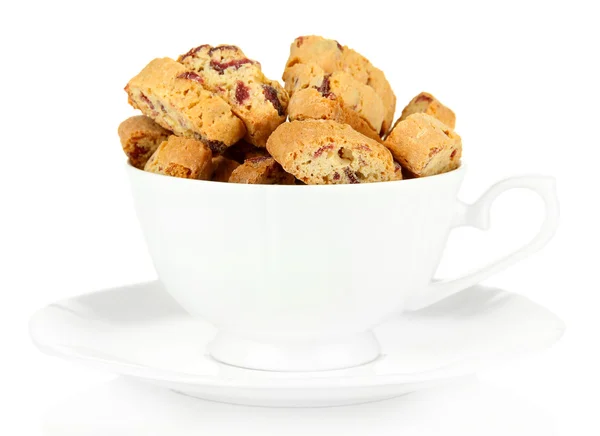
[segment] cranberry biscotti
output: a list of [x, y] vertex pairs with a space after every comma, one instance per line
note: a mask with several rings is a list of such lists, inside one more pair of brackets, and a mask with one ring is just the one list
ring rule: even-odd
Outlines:
[[[298, 38], [292, 43], [289, 56], [283, 76], [287, 90], [293, 98], [293, 93], [301, 77], [306, 71], [306, 66], [312, 67], [317, 66], [320, 71], [317, 73], [325, 75], [340, 71], [348, 74], [358, 82], [371, 88], [379, 98], [384, 111], [383, 119], [377, 131], [378, 135], [384, 135], [392, 125], [396, 103], [395, 95], [383, 72], [375, 67], [363, 56], [346, 46], [341, 45], [337, 41], [316, 36], [304, 36]], [[351, 109], [356, 110], [352, 105]]]
[[199, 83], [196, 75], [181, 64], [169, 58], [160, 58], [152, 61], [136, 76], [130, 80], [125, 89], [128, 94], [130, 104], [152, 119], [164, 128], [172, 131], [175, 135], [199, 140], [205, 143], [214, 153], [220, 153], [246, 135], [245, 124], [234, 114], [227, 102], [217, 95], [207, 90]]
[[380, 143], [357, 132], [348, 125], [328, 120], [308, 120], [306, 121], [294, 121], [283, 124], [272, 134], [267, 143], [267, 150], [286, 172], [293, 174], [296, 178], [308, 184], [322, 184], [363, 183], [398, 180], [398, 176], [391, 153]]
[[230, 105], [232, 110], [244, 123], [247, 129], [246, 140], [259, 147], [265, 147], [268, 136], [286, 119], [286, 111], [289, 99], [286, 91], [275, 81], [267, 79], [262, 72], [260, 63], [247, 58], [239, 47], [231, 45], [221, 45], [214, 47], [207, 45], [201, 45], [180, 56], [178, 60], [182, 65], [193, 72], [194, 80], [198, 81], [206, 89], [220, 96]]

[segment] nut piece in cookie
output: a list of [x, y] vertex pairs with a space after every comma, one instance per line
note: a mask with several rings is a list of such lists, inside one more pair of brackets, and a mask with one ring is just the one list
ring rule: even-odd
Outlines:
[[230, 183], [253, 184], [270, 184], [291, 185], [295, 184], [295, 179], [293, 175], [286, 173], [280, 165], [272, 158], [267, 156], [257, 157], [247, 159], [244, 163], [238, 167], [233, 171], [229, 180]]
[[397, 122], [403, 121], [409, 116], [415, 113], [425, 113], [434, 117], [454, 130], [456, 118], [454, 112], [443, 104], [432, 95], [426, 92], [422, 92], [412, 99], [409, 103], [403, 110], [401, 116]]
[[363, 183], [398, 180], [392, 156], [388, 149], [378, 142], [359, 133], [347, 125], [328, 120], [324, 121], [308, 120], [304, 121], [294, 121], [283, 124], [272, 134], [267, 143], [267, 149], [286, 171], [292, 174], [298, 179], [308, 184], [330, 184]]
[[232, 110], [244, 123], [247, 129], [246, 140], [255, 145], [264, 147], [268, 137], [276, 127], [286, 120], [286, 111], [289, 99], [287, 93], [280, 84], [265, 77], [258, 62], [247, 58], [240, 48], [230, 45], [222, 45], [214, 47], [207, 45], [201, 45], [180, 56], [178, 61], [195, 74], [196, 79], [206, 89], [220, 96], [231, 106]]
[[150, 157], [162, 142], [166, 140], [172, 133], [157, 124], [151, 119], [142, 115], [129, 117], [119, 125], [118, 132], [123, 150], [129, 159], [129, 162], [136, 168], [142, 169]]
[[429, 176], [450, 171], [459, 167], [462, 153], [462, 144], [460, 136], [442, 122], [430, 115], [423, 113], [416, 113], [409, 116], [404, 120], [397, 123], [383, 144], [392, 152], [394, 157], [411, 176], [418, 177]]
[[246, 135], [244, 123], [234, 114], [226, 101], [203, 87], [196, 73], [188, 70], [181, 64], [169, 58], [154, 59], [136, 76], [128, 84], [125, 89], [129, 97], [129, 103], [159, 124], [179, 136], [200, 140], [209, 146], [213, 152], [220, 153]]
[[237, 162], [242, 163], [247, 159], [255, 157], [269, 156], [269, 155], [265, 148], [259, 148], [242, 140], [228, 148], [223, 154], [226, 158], [231, 159]]
[[213, 172], [212, 181], [224, 182], [228, 182], [232, 172], [241, 165], [237, 162], [227, 158], [223, 156], [217, 156], [212, 159]]
[[202, 142], [193, 139], [170, 136], [167, 140], [162, 143], [145, 165], [144, 170], [150, 172], [183, 178], [193, 179], [210, 180], [213, 172], [212, 159], [212, 153], [208, 147]]
[[325, 74], [331, 74], [337, 71], [346, 72], [359, 82], [372, 88], [379, 97], [385, 109], [384, 119], [377, 133], [384, 135], [392, 125], [396, 103], [395, 95], [383, 72], [375, 67], [363, 56], [346, 46], [343, 46], [337, 41], [317, 36], [303, 36], [298, 38], [291, 44], [290, 53], [283, 76], [289, 93], [288, 85], [293, 87], [293, 83], [297, 78], [297, 65], [302, 64], [308, 65], [315, 64], [319, 66]]

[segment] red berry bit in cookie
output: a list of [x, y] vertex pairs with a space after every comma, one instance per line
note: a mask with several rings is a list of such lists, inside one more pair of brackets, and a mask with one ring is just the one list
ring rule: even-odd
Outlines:
[[425, 102], [432, 102], [433, 100], [434, 99], [430, 96], [424, 93], [421, 93], [414, 101], [414, 103]]
[[323, 153], [323, 152], [332, 150], [334, 148], [334, 144], [329, 144], [324, 146], [323, 146], [316, 150], [313, 156], [316, 158], [322, 155]]
[[155, 108], [151, 101], [145, 94], [141, 93], [140, 94], [140, 99], [144, 101], [153, 112], [155, 109]]
[[[226, 150], [228, 146], [224, 143], [222, 141], [212, 140], [205, 140], [201, 142], [203, 142], [209, 147], [213, 154], [217, 155], [222, 153]], [[197, 138], [201, 140], [203, 139], [199, 138]]]
[[236, 87], [235, 97], [238, 104], [243, 104], [245, 100], [249, 99], [249, 89], [242, 81], [238, 81]]
[[194, 72], [192, 72], [188, 71], [183, 73], [178, 76], [177, 77], [177, 78], [189, 80], [201, 84], [205, 83], [204, 82], [203, 78]]
[[324, 76], [323, 80], [320, 86], [316, 87], [316, 89], [324, 96], [322, 97], [333, 99], [335, 98], [335, 94], [333, 94], [330, 90], [330, 79], [329, 81], [331, 74]]
[[254, 64], [255, 62], [249, 59], [245, 58], [246, 59], [236, 59], [226, 62], [220, 62], [213, 60], [209, 61], [212, 68], [222, 75], [227, 68], [232, 68], [236, 70], [242, 66], [246, 64]]
[[188, 57], [193, 56], [198, 52], [203, 49], [210, 46], [208, 44], [204, 44], [197, 47], [191, 49], [185, 54], [181, 56], [181, 60], [182, 60]]
[[273, 87], [269, 85], [263, 85], [263, 92], [265, 99], [272, 103], [273, 107], [277, 110], [279, 116], [285, 116], [285, 110], [282, 105], [278, 97], [277, 90]]
[[359, 184], [360, 182], [356, 175], [349, 167], [345, 167], [344, 170], [344, 172], [347, 177], [350, 184]]

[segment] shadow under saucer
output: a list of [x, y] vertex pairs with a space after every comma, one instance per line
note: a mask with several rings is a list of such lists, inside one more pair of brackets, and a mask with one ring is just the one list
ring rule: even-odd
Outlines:
[[337, 435], [354, 436], [381, 436], [385, 435], [424, 436], [434, 435], [489, 436], [550, 436], [554, 434], [551, 416], [528, 403], [513, 392], [481, 383], [474, 377], [465, 377], [440, 387], [425, 390], [393, 399], [361, 405], [307, 409], [249, 407], [212, 402], [188, 397], [132, 379], [120, 378], [77, 394], [48, 413], [44, 421], [44, 436], [116, 436], [157, 435], [180, 436], [244, 436], [248, 435], [275, 436]]

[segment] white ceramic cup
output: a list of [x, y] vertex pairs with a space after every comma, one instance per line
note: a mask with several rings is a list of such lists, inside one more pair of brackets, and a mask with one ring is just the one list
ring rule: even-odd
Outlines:
[[[456, 198], [465, 173], [464, 166], [449, 173], [420, 179], [356, 185], [294, 186], [230, 184], [173, 178], [141, 171], [128, 165], [127, 170], [131, 182], [136, 210], [152, 258], [159, 277], [169, 293], [191, 314], [208, 320], [218, 328], [218, 333], [208, 350], [215, 359], [232, 365], [263, 370], [296, 371], [325, 370], [359, 365], [378, 358], [380, 350], [372, 329], [392, 315], [426, 306], [477, 283], [540, 249], [553, 235], [559, 219], [554, 178], [535, 176], [511, 178], [494, 185], [474, 204], [467, 205]], [[432, 281], [451, 229], [460, 226], [472, 226], [487, 230], [491, 204], [498, 195], [511, 188], [529, 188], [541, 196], [546, 206], [546, 218], [538, 234], [521, 249], [466, 276], [451, 280]]]

